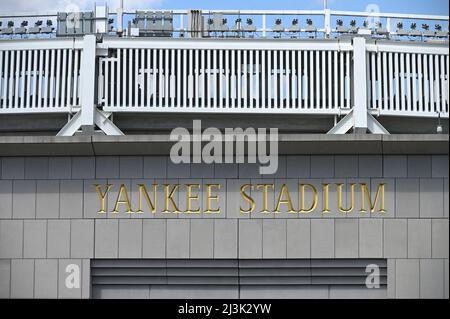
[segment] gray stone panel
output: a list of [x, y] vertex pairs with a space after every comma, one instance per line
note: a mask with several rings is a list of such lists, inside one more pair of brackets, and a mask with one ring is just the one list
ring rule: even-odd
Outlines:
[[4, 180], [0, 180], [0, 219], [4, 219], [2, 218], [8, 219], [12, 218], [12, 181]]
[[443, 177], [448, 178], [449, 176], [449, 156], [447, 155], [433, 155], [432, 158], [432, 177], [435, 178], [441, 178]]
[[166, 178], [167, 176], [167, 157], [163, 156], [146, 156], [143, 158], [144, 170], [144, 178]]
[[191, 221], [190, 238], [190, 258], [213, 258], [214, 252], [214, 219], [200, 219]]
[[214, 177], [217, 178], [238, 178], [238, 165], [234, 163], [217, 163], [215, 164], [214, 165]]
[[35, 218], [36, 214], [36, 181], [28, 180], [15, 180], [13, 183], [13, 218]]
[[287, 250], [286, 249], [287, 245], [286, 240], [287, 240], [286, 236], [287, 228], [286, 224], [287, 220], [282, 219], [276, 220], [272, 220], [265, 219], [263, 222], [263, 228], [262, 232], [263, 242], [263, 258], [270, 258], [274, 259], [279, 258], [286, 258], [287, 254]]
[[214, 163], [209, 164], [203, 163], [193, 163], [190, 168], [191, 172], [190, 174], [191, 178], [214, 178]]
[[95, 157], [72, 157], [72, 178], [75, 179], [91, 179], [95, 178]]
[[36, 218], [58, 218], [60, 213], [60, 200], [59, 202], [60, 194], [60, 182], [56, 180], [38, 180], [37, 183], [36, 206]]
[[190, 227], [190, 220], [184, 219], [180, 219], [176, 220], [172, 219], [167, 221], [167, 249], [166, 247], [167, 254], [167, 258], [189, 258], [190, 253], [189, 249]]
[[22, 258], [23, 250], [23, 220], [0, 220], [0, 258]]
[[360, 241], [359, 254], [360, 258], [379, 258], [383, 257], [383, 220], [379, 219], [359, 219], [359, 243]]
[[35, 262], [35, 267], [34, 298], [49, 298], [56, 299], [58, 292], [58, 259], [36, 259]]
[[70, 244], [71, 242], [71, 248], [70, 250], [71, 258], [94, 258], [94, 220], [71, 220], [71, 229], [70, 233], [71, 237]]
[[443, 206], [444, 202], [443, 195], [443, 179], [420, 179], [420, 218], [443, 217]]
[[419, 177], [424, 178], [431, 177], [431, 169], [432, 165], [431, 156], [427, 155], [409, 155], [408, 158], [408, 177], [412, 178], [413, 177]]
[[48, 177], [49, 169], [49, 165], [48, 158], [46, 157], [29, 157], [25, 158], [25, 178], [28, 179], [47, 179]]
[[383, 158], [383, 177], [389, 178], [392, 177], [397, 177], [406, 178], [407, 176], [407, 156], [405, 155], [385, 155]]
[[11, 260], [9, 259], [0, 259], [0, 298], [5, 299], [10, 297], [11, 275]]
[[123, 219], [119, 221], [119, 258], [142, 258], [142, 220], [135, 219], [131, 220]]
[[384, 220], [384, 257], [389, 258], [407, 258], [407, 219], [400, 219], [390, 220], [386, 219], [388, 220]]
[[353, 219], [341, 219], [335, 220], [335, 258], [358, 258], [359, 250], [359, 226], [358, 219], [351, 218]]
[[72, 162], [71, 157], [50, 157], [49, 160], [49, 179], [70, 179], [72, 175]]
[[237, 220], [233, 219], [215, 219], [214, 222], [214, 258], [237, 258], [237, 254], [238, 224]]
[[431, 227], [432, 227], [432, 258], [449, 258], [449, 219], [433, 219]]
[[396, 262], [396, 298], [419, 298], [420, 294], [420, 283], [419, 279], [420, 274], [419, 259], [398, 259]]
[[24, 179], [25, 175], [25, 159], [22, 157], [3, 157], [2, 159], [2, 163], [1, 170], [2, 168], [1, 178], [4, 179]]
[[62, 180], [60, 186], [60, 218], [82, 218], [83, 214], [83, 181], [73, 180]]
[[70, 258], [70, 220], [48, 220], [47, 229], [47, 258]]
[[335, 232], [333, 219], [311, 219], [311, 258], [334, 258], [335, 253], [334, 250], [334, 232]]
[[376, 155], [360, 155], [359, 158], [359, 163], [358, 167], [359, 171], [359, 177], [382, 177], [383, 171], [383, 160], [382, 156]]
[[311, 258], [311, 224], [310, 220], [306, 219], [292, 219], [287, 221], [287, 258]]
[[112, 219], [99, 219], [95, 221], [95, 258], [118, 258], [118, 241], [119, 233], [118, 224], [118, 220]]
[[96, 157], [96, 167], [95, 165], [96, 172], [95, 177], [98, 178], [119, 178], [119, 157], [117, 156], [100, 156]]
[[263, 220], [259, 219], [249, 220], [241, 219], [238, 226], [239, 236], [238, 238], [239, 242], [239, 249], [238, 247], [239, 258], [246, 258], [251, 259], [258, 258], [262, 258], [262, 242], [263, 234], [262, 224]]
[[166, 220], [162, 219], [153, 219], [151, 220], [143, 220], [143, 258], [166, 258]]
[[190, 176], [190, 164], [183, 163], [177, 164], [173, 163], [168, 157], [167, 162], [167, 178], [189, 178]]
[[120, 159], [120, 178], [143, 178], [143, 157], [141, 156], [121, 156]]
[[444, 261], [441, 259], [420, 259], [420, 298], [433, 299], [444, 298]]
[[287, 177], [290, 178], [310, 178], [311, 176], [311, 157], [309, 156], [286, 156]]
[[431, 258], [431, 219], [408, 219], [408, 258]]
[[358, 177], [358, 156], [354, 155], [336, 155], [335, 158], [335, 167], [334, 169], [335, 173], [335, 177], [354, 178]]
[[47, 220], [24, 220], [24, 258], [46, 258], [47, 224]]
[[311, 156], [311, 178], [333, 178], [334, 176], [334, 156], [318, 155], [316, 156]]
[[12, 259], [11, 262], [11, 298], [34, 298], [34, 259]]
[[419, 193], [419, 179], [396, 179], [396, 204], [395, 217], [398, 218], [406, 217], [419, 218], [419, 196], [417, 196]]

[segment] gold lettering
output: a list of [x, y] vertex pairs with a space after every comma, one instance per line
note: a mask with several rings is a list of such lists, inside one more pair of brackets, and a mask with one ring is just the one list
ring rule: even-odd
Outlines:
[[263, 190], [263, 207], [260, 213], [270, 213], [270, 211], [268, 209], [268, 190], [270, 186], [273, 190], [274, 188], [274, 184], [257, 184], [256, 188], [258, 189], [262, 188]]
[[199, 207], [199, 197], [198, 192], [196, 195], [192, 195], [192, 188], [194, 187], [198, 189], [199, 190], [200, 189], [200, 185], [198, 184], [186, 184], [186, 198], [187, 208], [185, 212], [185, 213], [190, 214], [199, 214], [200, 212], [200, 208], [192, 209], [192, 201], [196, 201], [197, 203], [197, 207]]
[[212, 196], [211, 192], [213, 187], [216, 187], [219, 191], [221, 187], [221, 185], [219, 184], [206, 184], [206, 190], [207, 194], [206, 203], [206, 210], [203, 212], [206, 214], [220, 214], [220, 208], [214, 209], [211, 208], [211, 201], [214, 200], [218, 203], [219, 201], [219, 195], [213, 196]]
[[368, 202], [370, 207], [370, 212], [374, 214], [376, 206], [379, 197], [381, 198], [381, 202], [379, 212], [384, 213], [386, 212], [385, 207], [385, 199], [384, 195], [385, 183], [382, 183], [378, 185], [377, 191], [375, 197], [373, 205], [372, 203], [371, 196], [367, 186], [367, 184], [363, 183], [360, 184], [361, 188], [361, 207], [360, 212], [365, 212], [367, 211], [365, 207], [365, 200], [366, 198]]
[[351, 200], [350, 207], [348, 208], [344, 208], [342, 202], [342, 189], [344, 184], [340, 183], [337, 184], [338, 202], [338, 208], [340, 212], [345, 213], [351, 212], [354, 208], [354, 193], [355, 185], [354, 183], [350, 183], [350, 193], [351, 191], [350, 198], [350, 202]]
[[138, 211], [137, 209], [136, 213], [143, 213], [142, 206], [142, 194], [143, 194], [146, 200], [148, 206], [151, 210], [152, 213], [156, 213], [157, 189], [158, 184], [153, 184], [153, 203], [151, 200], [148, 193], [145, 185], [143, 184], [138, 184], [139, 194]]
[[[318, 197], [317, 190], [314, 185], [308, 184], [300, 184], [301, 194], [301, 204], [300, 213], [302, 213], [306, 214], [311, 212], [315, 210], [317, 206], [318, 201]], [[313, 194], [313, 202], [312, 202], [310, 207], [306, 209], [305, 206], [305, 188], [308, 188], [312, 190]]]
[[[133, 212], [131, 208], [131, 206], [126, 188], [124, 184], [121, 184], [118, 195], [116, 201], [114, 209], [112, 213], [119, 213], [119, 205], [121, 204], [125, 204], [126, 206], [126, 213], [128, 214], [132, 214]], [[122, 194], [124, 197], [124, 199], [122, 199]]]
[[179, 184], [175, 184], [172, 186], [174, 186], [172, 190], [169, 193], [170, 188], [170, 184], [164, 184], [165, 203], [163, 213], [171, 213], [171, 211], [169, 211], [169, 202], [171, 203], [174, 209], [173, 213], [181, 213], [181, 212], [177, 206], [173, 198], [174, 194], [177, 190], [179, 188]]
[[330, 184], [322, 184], [323, 196], [323, 208], [322, 213], [328, 213], [330, 212], [329, 205], [329, 188]]
[[246, 188], [250, 187], [250, 189], [253, 189], [253, 185], [251, 184], [245, 184], [241, 186], [240, 191], [242, 198], [248, 202], [250, 206], [248, 210], [245, 210], [240, 207], [240, 213], [249, 214], [247, 213], [252, 213], [255, 208], [255, 203], [252, 197], [246, 194], [245, 191]]
[[[275, 213], [280, 213], [280, 208], [282, 204], [286, 204], [288, 209], [287, 213], [297, 213], [294, 209], [292, 203], [292, 202], [288, 188], [289, 187], [285, 184], [283, 184], [280, 190], [280, 193], [277, 202]], [[283, 199], [284, 196], [282, 195], [286, 194], [286, 199]]]
[[94, 184], [99, 200], [100, 204], [100, 208], [98, 212], [98, 213], [102, 214], [106, 213], [106, 198], [109, 191], [112, 187], [113, 186], [112, 184], [108, 184], [106, 185], [106, 189], [104, 193], [102, 193], [101, 185], [99, 184]]

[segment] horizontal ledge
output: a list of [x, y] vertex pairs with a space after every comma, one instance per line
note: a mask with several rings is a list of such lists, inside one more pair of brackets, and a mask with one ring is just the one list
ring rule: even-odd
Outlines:
[[[346, 154], [361, 155], [368, 154], [377, 155], [406, 154], [449, 154], [449, 134], [395, 134], [391, 135], [363, 134], [330, 135], [324, 134], [284, 134], [279, 134], [279, 155], [333, 155]], [[45, 136], [0, 136], [0, 156], [98, 156], [119, 155], [123, 156], [130, 155], [169, 155], [173, 143], [167, 134], [153, 134], [147, 135], [108, 136], [102, 135], [65, 137]]]

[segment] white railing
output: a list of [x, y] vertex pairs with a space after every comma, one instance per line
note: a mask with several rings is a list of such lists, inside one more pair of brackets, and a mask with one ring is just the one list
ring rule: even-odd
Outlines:
[[438, 114], [448, 118], [449, 110], [449, 52], [447, 46], [433, 47], [425, 45], [421, 46], [382, 44], [377, 46], [368, 45], [367, 61], [368, 107], [377, 111], [379, 115], [425, 117], [434, 117]]
[[0, 113], [27, 113], [42, 112], [46, 113], [71, 112], [73, 108], [80, 108], [80, 94], [79, 90], [80, 74], [80, 68], [82, 56], [82, 40], [67, 39], [63, 40], [49, 40], [5, 41], [0, 43]]
[[[118, 132], [108, 118], [113, 112], [161, 112], [246, 113], [321, 115], [356, 115], [362, 119], [367, 112], [370, 116], [423, 117], [449, 118], [449, 50], [447, 44], [385, 41], [373, 41], [360, 38], [334, 40], [205, 39], [180, 39], [106, 38], [99, 42], [92, 34], [83, 38], [62, 39], [0, 40], [0, 114], [61, 113], [71, 114], [80, 126], [108, 123], [111, 134]], [[64, 130], [63, 134], [73, 134], [77, 128], [71, 127]], [[350, 125], [348, 119], [340, 132]]]
[[185, 111], [189, 112], [270, 113], [309, 113], [338, 114], [342, 109], [351, 109], [351, 45], [349, 41], [345, 43], [329, 42], [287, 43], [251, 42], [246, 43], [233, 41], [224, 42], [191, 40], [182, 42], [164, 41], [106, 40], [100, 45], [108, 49], [111, 57], [101, 58], [99, 79], [100, 83], [99, 100], [105, 111], [114, 112], [156, 111], [160, 112]]

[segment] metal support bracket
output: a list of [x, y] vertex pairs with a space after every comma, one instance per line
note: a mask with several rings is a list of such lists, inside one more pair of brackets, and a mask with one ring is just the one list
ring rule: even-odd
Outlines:
[[[109, 113], [96, 109], [94, 111], [94, 124], [102, 131], [107, 135], [125, 135], [109, 118], [112, 113]], [[79, 131], [85, 129], [82, 122], [82, 110], [75, 114], [63, 128], [58, 132], [57, 136], [72, 136]], [[93, 129], [92, 132], [86, 132], [89, 134], [93, 133]]]
[[390, 134], [379, 122], [379, 121], [368, 112], [366, 112], [367, 118], [367, 128], [357, 127], [356, 122], [354, 111], [352, 110], [335, 125], [332, 129], [327, 132], [327, 134], [345, 134], [353, 128], [355, 132], [363, 131], [363, 134], [368, 131], [374, 134], [386, 134], [386, 135]]

